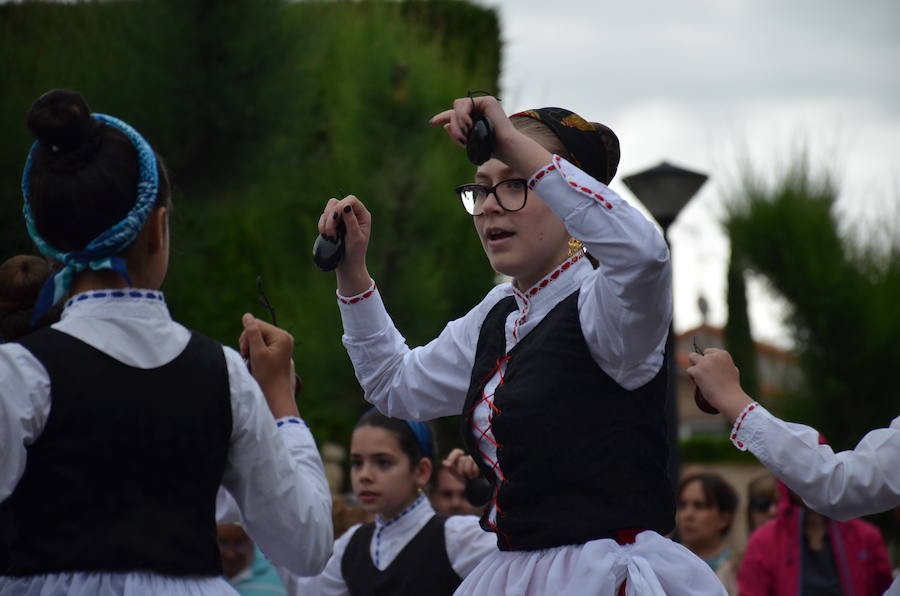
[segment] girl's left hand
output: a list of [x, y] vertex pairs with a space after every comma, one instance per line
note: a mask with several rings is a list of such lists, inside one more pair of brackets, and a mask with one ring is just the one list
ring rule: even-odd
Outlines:
[[459, 480], [464, 483], [469, 479], [479, 477], [480, 471], [473, 458], [468, 455], [461, 449], [455, 448], [448, 454], [447, 458], [443, 460], [442, 465], [455, 477]]

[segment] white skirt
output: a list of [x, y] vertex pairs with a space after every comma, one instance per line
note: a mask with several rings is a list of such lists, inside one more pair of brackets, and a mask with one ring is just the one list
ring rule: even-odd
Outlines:
[[179, 578], [163, 576], [150, 573], [94, 573], [76, 572], [74, 573], [58, 573], [18, 578], [0, 576], [0, 596], [150, 596], [154, 595], [179, 596], [217, 596], [224, 595], [233, 596], [239, 594], [224, 578]]
[[482, 560], [457, 589], [454, 596], [482, 596], [486, 594], [502, 594], [506, 596], [614, 596], [625, 579], [627, 596], [683, 596], [727, 595], [724, 587], [707, 564], [684, 547], [651, 531], [645, 531], [637, 535], [635, 543], [622, 545], [611, 539], [599, 539], [580, 545], [570, 545], [535, 551], [495, 551]]

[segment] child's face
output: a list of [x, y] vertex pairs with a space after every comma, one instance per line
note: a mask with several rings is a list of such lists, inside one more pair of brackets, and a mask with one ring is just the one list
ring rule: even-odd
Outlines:
[[[419, 490], [427, 481], [427, 476], [430, 471], [430, 463], [426, 458], [413, 467], [408, 456], [401, 449], [397, 438], [392, 432], [380, 427], [362, 426], [355, 429], [352, 436], [350, 457], [352, 488], [360, 504], [367, 512], [377, 513], [384, 519], [390, 519], [400, 513], [416, 499]], [[423, 468], [423, 464], [427, 464], [427, 473]]]
[[[513, 212], [504, 211], [496, 201], [494, 195], [490, 195], [483, 204], [484, 214], [472, 217], [485, 251], [494, 270], [514, 278], [520, 290], [526, 290], [550, 272], [566, 258], [568, 250], [567, 246], [569, 235], [563, 223], [540, 198], [536, 193], [529, 191], [525, 205], [521, 210]], [[491, 159], [477, 168], [475, 182], [487, 186], [492, 186], [503, 180], [524, 177], [497, 159]]]

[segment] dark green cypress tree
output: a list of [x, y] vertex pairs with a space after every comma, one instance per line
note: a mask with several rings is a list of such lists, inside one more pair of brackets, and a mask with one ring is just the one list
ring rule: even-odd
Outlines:
[[729, 264], [727, 276], [728, 285], [727, 290], [727, 298], [728, 318], [725, 328], [724, 336], [726, 349], [730, 352], [740, 372], [740, 379], [745, 392], [757, 399], [761, 398], [759, 393], [757, 353], [750, 326], [746, 294], [745, 273], [740, 256], [733, 247]]

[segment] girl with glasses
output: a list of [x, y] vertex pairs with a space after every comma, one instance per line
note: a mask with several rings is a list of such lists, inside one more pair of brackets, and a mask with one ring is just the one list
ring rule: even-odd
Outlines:
[[[674, 528], [673, 491], [667, 477], [664, 348], [671, 317], [671, 270], [667, 245], [655, 226], [608, 188], [619, 161], [619, 142], [611, 130], [558, 107], [529, 110], [508, 118], [495, 97], [462, 98], [431, 120], [463, 148], [476, 111], [494, 122], [493, 156], [476, 169], [474, 181], [457, 189], [493, 268], [513, 280], [497, 286], [465, 316], [450, 323], [431, 343], [411, 350], [391, 321], [365, 264], [373, 217], [355, 196], [329, 200], [319, 222], [319, 232], [334, 237], [340, 217], [346, 226], [345, 257], [337, 269], [338, 300], [345, 329], [344, 341], [368, 400], [386, 415], [418, 421], [462, 413], [466, 446], [494, 487], [480, 524], [495, 535], [499, 551], [486, 557], [461, 585], [456, 594], [586, 595], [605, 594], [724, 594], [723, 587], [706, 564], [683, 547], [662, 537]], [[586, 257], [585, 249], [601, 264], [595, 269]]]

